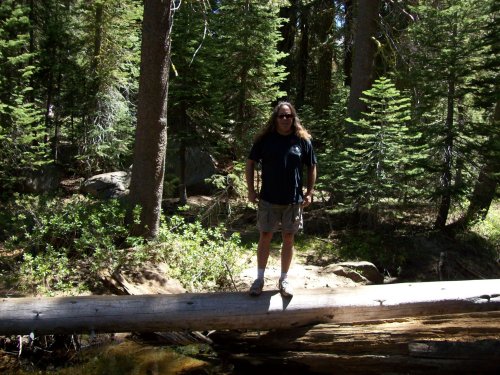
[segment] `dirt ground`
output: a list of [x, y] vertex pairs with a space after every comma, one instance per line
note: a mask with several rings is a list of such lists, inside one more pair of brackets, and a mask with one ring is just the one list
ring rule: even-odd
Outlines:
[[[309, 289], [335, 288], [344, 287], [353, 287], [359, 284], [349, 278], [325, 272], [323, 266], [305, 265], [300, 257], [296, 257], [288, 273], [290, 282], [294, 290]], [[278, 282], [281, 273], [280, 266], [277, 260], [273, 259], [266, 269], [264, 290], [278, 290]], [[238, 282], [236, 283], [240, 291], [248, 290], [257, 275], [257, 267], [255, 263], [249, 267], [245, 268], [237, 278]]]

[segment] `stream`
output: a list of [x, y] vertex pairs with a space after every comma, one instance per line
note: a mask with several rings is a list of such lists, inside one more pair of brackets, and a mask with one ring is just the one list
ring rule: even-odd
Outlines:
[[26, 344], [19, 357], [18, 352], [9, 350], [0, 351], [0, 374], [24, 375], [33, 374], [88, 375], [162, 375], [185, 374], [231, 374], [234, 368], [232, 365], [223, 363], [211, 346], [206, 344], [170, 345], [164, 345], [154, 340], [142, 340], [132, 336], [118, 335], [114, 336], [102, 335], [96, 343], [82, 345], [80, 349], [75, 349], [71, 342], [66, 339], [64, 344], [53, 344], [44, 349], [41, 342], [30, 346]]

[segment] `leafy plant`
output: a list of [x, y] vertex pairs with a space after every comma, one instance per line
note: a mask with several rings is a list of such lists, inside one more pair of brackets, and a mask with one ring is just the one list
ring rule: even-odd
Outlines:
[[490, 208], [487, 216], [484, 220], [476, 222], [471, 228], [471, 231], [479, 236], [485, 240], [492, 249], [494, 253], [494, 256], [498, 262], [500, 259], [500, 202], [497, 201], [492, 204]]
[[381, 270], [387, 271], [392, 274], [397, 274], [410, 256], [407, 249], [403, 246], [394, 245], [391, 240], [377, 232], [368, 230], [366, 231], [359, 231], [346, 233], [341, 237], [339, 254], [342, 259], [357, 260], [362, 260], [372, 262]]
[[191, 223], [185, 221], [182, 217], [175, 215], [166, 220], [161, 227], [157, 240], [161, 249], [159, 255], [162, 260], [169, 264], [173, 277], [178, 278], [186, 288], [192, 291], [196, 291], [202, 288], [215, 289], [228, 288], [233, 274], [239, 273], [239, 261], [242, 250], [240, 237], [238, 233], [227, 235], [224, 226], [220, 225], [212, 228], [204, 228], [199, 221]]
[[112, 271], [125, 262], [130, 262], [127, 248], [140, 244], [140, 239], [128, 237], [128, 231], [124, 223], [125, 212], [117, 200], [97, 201], [79, 195], [66, 200], [44, 196], [18, 195], [9, 209], [11, 213], [11, 220], [8, 224], [9, 235], [5, 244], [8, 249], [23, 249], [23, 259], [20, 268], [22, 286], [26, 289], [32, 289], [39, 292], [56, 291], [70, 291], [75, 285], [79, 291], [84, 287], [96, 283], [98, 279], [98, 272], [104, 268]]
[[189, 290], [228, 288], [232, 275], [238, 272], [238, 261], [243, 248], [238, 234], [227, 235], [224, 226], [205, 228], [198, 222], [190, 223], [177, 215], [163, 221], [157, 241], [150, 244], [143, 244], [141, 238], [128, 237], [128, 228], [124, 225], [125, 210], [116, 200], [98, 201], [78, 195], [66, 200], [46, 196], [18, 195], [15, 200], [8, 208], [11, 219], [7, 224], [8, 239], [5, 243], [7, 249], [22, 249], [22, 258], [18, 267], [20, 274], [19, 281], [25, 290], [41, 293], [52, 293], [58, 291], [70, 293], [79, 292], [99, 283], [99, 275], [104, 269], [111, 273], [121, 267], [138, 266], [147, 261], [164, 261], [170, 266], [171, 272], [170, 276], [179, 279]]

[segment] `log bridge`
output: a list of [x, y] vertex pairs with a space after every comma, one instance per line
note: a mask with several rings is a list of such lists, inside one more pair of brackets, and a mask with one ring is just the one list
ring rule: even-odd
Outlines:
[[283, 298], [278, 291], [264, 291], [260, 297], [250, 297], [245, 292], [213, 293], [191, 293], [167, 295], [93, 296], [38, 298], [2, 298], [0, 305], [0, 335], [32, 334], [57, 334], [123, 332], [192, 331], [237, 329], [242, 330], [262, 330], [291, 328], [322, 323], [353, 323], [398, 318], [474, 312], [500, 311], [500, 279], [482, 280], [389, 284], [330, 289], [299, 290], [292, 298]]

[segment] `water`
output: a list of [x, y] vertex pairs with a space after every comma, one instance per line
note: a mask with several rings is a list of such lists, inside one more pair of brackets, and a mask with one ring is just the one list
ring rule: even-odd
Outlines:
[[221, 362], [209, 346], [202, 344], [195, 344], [176, 347], [153, 345], [126, 339], [120, 342], [109, 342], [104, 344], [91, 346], [77, 351], [66, 350], [66, 354], [54, 351], [36, 354], [32, 353], [24, 355], [18, 360], [13, 354], [0, 356], [0, 374], [25, 375], [34, 374], [83, 375], [156, 375], [191, 374], [216, 374], [231, 373]]

